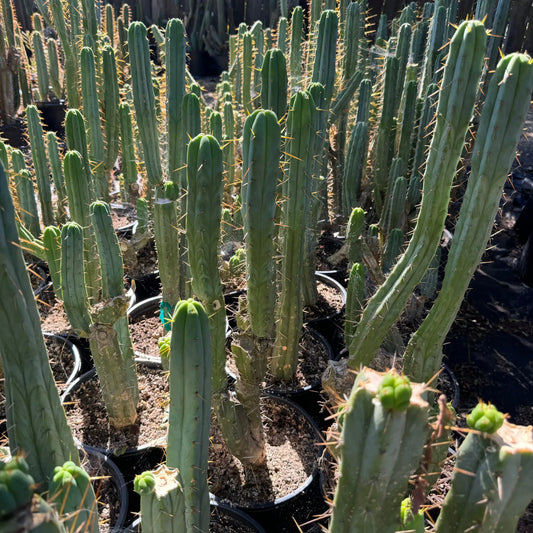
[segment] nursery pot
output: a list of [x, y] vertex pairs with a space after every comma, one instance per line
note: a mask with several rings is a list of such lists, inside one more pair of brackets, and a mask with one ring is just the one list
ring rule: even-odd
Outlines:
[[[115, 446], [98, 445], [93, 442], [89, 445], [90, 440], [74, 434], [74, 439], [80, 447], [89, 452], [94, 452], [109, 456], [117, 457], [126, 452], [144, 450], [152, 447], [161, 445], [166, 438], [166, 434], [154, 440], [143, 444], [130, 446], [123, 443]], [[61, 397], [61, 401], [69, 419], [69, 405], [73, 404], [76, 393], [86, 384], [91, 385], [97, 381], [97, 376], [95, 368], [83, 374], [69, 385]], [[139, 366], [144, 368], [149, 373], [163, 373], [160, 361], [153, 358], [144, 358], [136, 357], [135, 361]], [[99, 411], [106, 408], [98, 402], [95, 407], [85, 404], [81, 407], [83, 419], [91, 416], [91, 407]], [[159, 398], [160, 392], [155, 391], [153, 401], [159, 405], [161, 398]], [[108, 429], [108, 434], [107, 438], [114, 441], [113, 436], [115, 434], [112, 429]], [[80, 422], [75, 421], [73, 426], [81, 432], [82, 427]], [[162, 419], [164, 415], [163, 410], [160, 414]], [[102, 423], [100, 418], [97, 423]], [[121, 432], [116, 432], [119, 437]], [[74, 422], [70, 422], [71, 426]]]
[[62, 336], [47, 332], [43, 332], [44, 338], [58, 345], [60, 349], [58, 356], [58, 360], [51, 361], [51, 365], [53, 370], [56, 383], [64, 388], [77, 379], [81, 373], [82, 365], [82, 359], [79, 348], [70, 340]]
[[[229, 482], [229, 471], [225, 471], [225, 479], [217, 478], [215, 458], [209, 469], [216, 500], [225, 502], [249, 515], [268, 531], [286, 533], [299, 531], [295, 524], [305, 524], [328, 509], [325, 499], [325, 479], [324, 468], [325, 448], [319, 444], [324, 441], [316, 424], [307, 412], [294, 402], [286, 398], [270, 395], [265, 397], [276, 408], [272, 410], [265, 409], [265, 419], [270, 421], [276, 418], [292, 422], [286, 433], [284, 428], [272, 421], [272, 427], [266, 427], [265, 435], [272, 447], [270, 457], [281, 457], [281, 448], [277, 448], [278, 444], [283, 444], [286, 440], [294, 443], [293, 439], [299, 442], [309, 440], [312, 444], [313, 462], [303, 471], [307, 473], [306, 479], [295, 489], [282, 497], [260, 501], [246, 502], [237, 495], [233, 496], [225, 490], [224, 485]], [[293, 464], [284, 464], [280, 471], [298, 469], [297, 462]], [[308, 434], [291, 434], [291, 429], [301, 426]], [[221, 488], [214, 487], [214, 483], [217, 479]], [[281, 411], [281, 415], [275, 414]]]
[[[211, 500], [211, 523], [217, 523], [217, 531], [223, 531], [226, 533], [266, 533], [265, 529], [247, 514], [240, 510], [218, 501], [214, 497]], [[141, 518], [139, 517], [126, 529], [126, 533], [142, 533], [141, 526]]]
[[107, 511], [109, 516], [101, 516], [100, 519], [104, 519], [109, 526], [110, 533], [121, 533], [124, 529], [127, 520], [129, 508], [129, 497], [124, 477], [118, 467], [108, 456], [93, 451], [81, 450], [82, 465], [93, 479], [92, 483], [98, 501], [103, 504], [107, 502]]

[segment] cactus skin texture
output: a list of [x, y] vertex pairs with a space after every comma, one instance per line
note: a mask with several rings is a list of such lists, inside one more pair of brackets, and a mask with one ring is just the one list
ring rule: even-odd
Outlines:
[[188, 533], [185, 517], [185, 500], [182, 480], [178, 470], [169, 468], [165, 465], [161, 465], [157, 470], [144, 472], [136, 476], [134, 482], [134, 489], [140, 496], [141, 526], [143, 533]]
[[167, 465], [172, 468], [178, 468], [183, 482], [183, 490], [185, 499], [187, 532], [209, 531], [209, 494], [207, 479], [211, 400], [211, 373], [212, 359], [208, 317], [203, 307], [199, 302], [189, 299], [178, 303], [172, 321], [170, 349], [169, 382], [170, 395], [167, 458]]
[[465, 136], [472, 113], [484, 56], [486, 33], [480, 21], [467, 21], [460, 25], [451, 41], [441, 89], [434, 136], [431, 145], [424, 178], [424, 197], [414, 232], [407, 249], [389, 276], [370, 300], [366, 307], [349, 349], [349, 368], [357, 368], [371, 361], [390, 328], [399, 316], [408, 298], [425, 273], [438, 246], [448, 209], [449, 195], [456, 168], [463, 148]]
[[[391, 374], [384, 375], [364, 368], [358, 375], [347, 403], [341, 411], [339, 419], [341, 435], [332, 451], [338, 457], [340, 476], [335, 493], [329, 529], [329, 533], [393, 533], [399, 529], [401, 503], [407, 491], [409, 476], [417, 467], [423, 453], [428, 415], [428, 404], [422, 397], [424, 385], [403, 383], [402, 378]], [[400, 390], [413, 389], [408, 402], [402, 401], [387, 408], [378, 400], [380, 386], [383, 390], [383, 380], [400, 380]], [[391, 509], [397, 509], [396, 515]]]
[[450, 490], [446, 497], [434, 530], [438, 533], [463, 533], [469, 531], [504, 533], [516, 531], [518, 521], [533, 497], [533, 443], [531, 435], [531, 426], [516, 426], [504, 421], [502, 427], [493, 434], [482, 433], [475, 431], [470, 432], [459, 448]]
[[57, 466], [54, 470], [54, 474], [49, 489], [48, 501], [54, 503], [56, 507], [65, 518], [65, 525], [69, 531], [74, 531], [79, 528], [83, 531], [89, 533], [98, 533], [99, 529], [98, 522], [98, 509], [94, 492], [89, 476], [85, 470], [71, 461], [67, 461], [61, 466]]
[[7, 427], [11, 454], [24, 453], [34, 479], [46, 489], [55, 466], [69, 460], [79, 461], [78, 453], [61, 404], [49, 363], [40, 325], [40, 319], [23, 256], [17, 232], [14, 209], [5, 173], [0, 165], [0, 262], [0, 321], [2, 328], [0, 339], [0, 350], [5, 381]]
[[516, 145], [530, 104], [530, 99], [533, 88], [533, 60], [525, 54], [510, 54], [500, 61], [492, 77], [483, 107], [472, 155], [471, 170], [448, 258], [442, 287], [436, 300], [427, 317], [409, 342], [404, 360], [406, 374], [418, 380], [427, 380], [439, 369], [442, 359], [442, 345], [459, 309], [460, 303], [488, 242], [501, 196], [501, 191], [514, 157]]

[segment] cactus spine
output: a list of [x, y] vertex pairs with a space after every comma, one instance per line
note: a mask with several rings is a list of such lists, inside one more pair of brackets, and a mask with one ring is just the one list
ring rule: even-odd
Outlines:
[[460, 25], [451, 42], [439, 102], [435, 132], [431, 145], [424, 178], [424, 199], [413, 236], [406, 251], [385, 282], [371, 299], [366, 307], [355, 335], [349, 348], [349, 366], [354, 368], [371, 361], [387, 332], [399, 315], [409, 296], [424, 274], [432, 259], [440, 239], [446, 215], [451, 185], [462, 150], [465, 136], [472, 113], [483, 59], [486, 35], [483, 25], [475, 20]]
[[0, 227], [2, 234], [0, 260], [0, 316], [3, 329], [0, 339], [0, 350], [5, 381], [7, 426], [11, 454], [24, 453], [34, 479], [46, 489], [51, 478], [54, 467], [68, 460], [79, 462], [78, 453], [60, 401], [50, 366], [40, 326], [40, 319], [20, 245], [15, 220], [15, 213], [5, 173], [0, 166]]
[[202, 305], [192, 299], [179, 302], [172, 319], [170, 350], [169, 387], [170, 391], [169, 420], [167, 455], [167, 466], [180, 470], [185, 500], [186, 532], [209, 531], [209, 491], [207, 483], [209, 436], [211, 417], [211, 344], [209, 330], [209, 319]]
[[405, 354], [405, 369], [409, 376], [427, 380], [439, 369], [442, 357], [442, 345], [459, 309], [460, 303], [489, 238], [501, 194], [501, 189], [505, 181], [515, 153], [515, 149], [529, 105], [530, 94], [533, 88], [533, 61], [529, 56], [521, 54], [510, 54], [500, 61], [491, 81], [484, 105], [474, 146], [471, 165], [471, 172], [449, 254], [442, 288], [429, 314], [410, 341]]

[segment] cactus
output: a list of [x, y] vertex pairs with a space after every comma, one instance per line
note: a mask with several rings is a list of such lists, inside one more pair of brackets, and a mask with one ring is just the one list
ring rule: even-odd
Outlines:
[[224, 390], [226, 382], [225, 369], [225, 309], [221, 283], [218, 268], [218, 245], [220, 238], [220, 231], [222, 191], [222, 153], [217, 141], [213, 137], [200, 134], [189, 143], [187, 170], [188, 187], [186, 224], [189, 247], [189, 261], [191, 270], [193, 291], [203, 304], [210, 318], [211, 341], [213, 361], [213, 392]]
[[147, 178], [151, 188], [161, 186], [163, 179], [157, 118], [154, 92], [150, 62], [148, 43], [146, 35], [146, 28], [142, 22], [133, 21], [130, 25], [128, 31], [128, 45], [134, 102], [139, 134], [142, 145]]
[[64, 176], [61, 163], [57, 135], [53, 132], [48, 132], [46, 135], [46, 146], [48, 158], [50, 164], [50, 168], [57, 198], [56, 207], [56, 221], [59, 225], [66, 221], [67, 215], [66, 208], [68, 204]]
[[79, 461], [78, 453], [65, 417], [51, 370], [40, 326], [40, 320], [17, 233], [14, 209], [4, 171], [0, 167], [0, 226], [3, 237], [1, 244], [0, 293], [0, 318], [4, 328], [0, 337], [0, 350], [5, 381], [7, 429], [11, 454], [24, 453], [33, 477], [46, 490], [55, 466], [68, 460]]
[[[400, 507], [408, 485], [409, 475], [415, 471], [422, 456], [428, 416], [428, 403], [423, 399], [424, 385], [410, 384], [406, 378], [390, 373], [383, 375], [364, 368], [359, 374], [346, 404], [340, 411], [339, 424], [341, 431], [340, 439], [333, 444], [332, 451], [338, 458], [340, 475], [335, 492], [329, 528], [330, 533], [365, 531], [396, 532], [400, 522]], [[397, 509], [397, 514], [390, 510]]]
[[127, 102], [121, 102], [118, 107], [120, 130], [120, 135], [122, 158], [122, 167], [121, 196], [123, 201], [128, 202], [134, 202], [139, 194], [139, 188], [137, 184], [138, 174], [138, 170], [133, 137], [133, 132], [130, 107]]
[[283, 184], [282, 194], [284, 201], [282, 208], [282, 260], [280, 280], [280, 294], [276, 314], [278, 322], [275, 344], [271, 364], [272, 373], [278, 379], [289, 379], [296, 370], [303, 317], [302, 312], [301, 275], [304, 238], [304, 213], [308, 205], [308, 197], [310, 190], [310, 181], [306, 161], [314, 132], [311, 126], [315, 109], [313, 99], [308, 93], [298, 92], [292, 97], [287, 122], [287, 151], [289, 158], [287, 177]]
[[301, 6], [296, 6], [292, 12], [290, 30], [290, 59], [289, 63], [290, 79], [291, 92], [300, 89], [303, 74], [302, 69], [302, 53], [303, 23], [304, 13]]
[[211, 344], [209, 330], [209, 319], [201, 304], [191, 299], [179, 302], [172, 318], [171, 340], [170, 344], [169, 383], [170, 404], [169, 409], [169, 424], [167, 442], [167, 466], [179, 469], [183, 483], [187, 532], [209, 531], [209, 494], [207, 479], [209, 436], [211, 417]]
[[112, 178], [113, 169], [117, 159], [119, 150], [119, 118], [118, 114], [119, 100], [119, 88], [114, 49], [110, 45], [105, 45], [102, 49], [102, 72], [103, 76], [102, 91], [103, 92], [102, 99], [105, 147], [103, 162], [103, 169], [105, 174], [105, 178], [107, 197], [109, 196], [109, 188]]
[[38, 214], [37, 204], [35, 198], [35, 192], [32, 177], [30, 173], [27, 169], [24, 168], [17, 171], [15, 175], [15, 182], [19, 206], [18, 207], [21, 220], [23, 224], [30, 233], [36, 237], [41, 236], [41, 231]]
[[46, 258], [54, 290], [55, 295], [58, 300], [62, 300], [61, 281], [61, 233], [60, 229], [54, 226], [47, 226], [43, 232], [43, 245], [45, 250]]
[[405, 369], [409, 376], [419, 376], [427, 379], [440, 368], [442, 346], [445, 337], [458, 311], [460, 303], [484, 250], [492, 229], [494, 217], [498, 208], [502, 188], [515, 153], [515, 149], [529, 105], [530, 94], [533, 88], [533, 60], [525, 54], [510, 54], [501, 60], [492, 78], [483, 108], [472, 156], [471, 171], [449, 254], [443, 284], [438, 297], [428, 316], [410, 341], [405, 354]]
[[49, 489], [48, 501], [54, 503], [56, 507], [65, 517], [65, 525], [70, 531], [80, 527], [84, 531], [95, 533], [99, 532], [98, 519], [98, 510], [95, 495], [88, 474], [78, 465], [72, 461], [67, 461], [61, 466], [55, 467], [53, 477]]
[[99, 296], [99, 269], [98, 258], [96, 254], [96, 244], [94, 232], [90, 224], [90, 214], [89, 207], [92, 200], [90, 188], [90, 183], [87, 182], [82, 158], [79, 152], [70, 150], [65, 155], [63, 163], [64, 167], [65, 182], [69, 200], [69, 207], [71, 219], [79, 224], [84, 230], [84, 245], [85, 279], [90, 303], [95, 303]]
[[103, 300], [89, 309], [91, 321], [89, 339], [93, 358], [100, 382], [110, 424], [118, 428], [123, 428], [135, 423], [137, 417], [136, 408], [139, 395], [132, 343], [129, 335], [127, 314], [128, 300], [124, 294], [122, 257], [117, 237], [113, 227], [109, 207], [106, 203], [98, 201], [91, 204], [91, 222], [95, 232], [102, 275], [102, 294]]
[[[96, 75], [95, 57], [92, 49], [88, 47], [83, 47], [80, 54], [81, 90], [82, 88], [83, 111], [87, 133], [88, 143], [88, 152], [91, 168], [94, 178], [96, 197], [109, 202], [109, 185], [104, 170], [104, 143], [101, 126]], [[110, 92], [108, 88], [106, 92]]]
[[61, 232], [61, 276], [60, 287], [62, 287], [62, 296], [65, 310], [68, 320], [75, 331], [80, 335], [85, 336], [89, 336], [90, 317], [88, 311], [88, 304], [85, 281], [83, 255], [83, 231], [81, 226], [74, 222], [69, 222], [62, 227]]
[[353, 262], [350, 273], [348, 283], [345, 315], [344, 337], [346, 344], [349, 344], [357, 327], [363, 308], [365, 297], [365, 269], [363, 265], [357, 262]]
[[242, 38], [242, 104], [245, 115], [249, 115], [252, 111], [253, 107], [252, 98], [252, 81], [253, 59], [253, 45], [252, 34], [246, 30]]
[[246, 250], [247, 285], [247, 305], [252, 333], [257, 337], [270, 338], [274, 335], [274, 315], [275, 293], [272, 289], [274, 277], [274, 243], [275, 227], [274, 222], [276, 206], [275, 202], [279, 169], [281, 131], [275, 114], [269, 111], [257, 111], [247, 119], [244, 127], [243, 148], [243, 180], [241, 192]]
[[350, 346], [349, 366], [354, 368], [371, 361], [388, 331], [401, 312], [409, 296], [426, 271], [439, 243], [446, 215], [451, 185], [462, 150], [465, 136], [472, 113], [483, 59], [486, 34], [482, 24], [474, 20], [460, 25], [451, 42], [439, 102], [437, 121], [424, 176], [424, 199], [413, 235], [407, 249], [385, 282], [371, 299], [366, 307], [355, 335]]
[[271, 49], [266, 52], [265, 55], [261, 72], [261, 104], [263, 109], [269, 109], [273, 111], [280, 120], [285, 114], [287, 107], [287, 75], [285, 58], [280, 49]]
[[134, 489], [140, 496], [141, 526], [144, 533], [182, 533], [187, 532], [185, 514], [185, 501], [183, 483], [178, 470], [168, 468], [162, 464], [158, 469], [152, 472], [144, 472], [134, 478]]
[[338, 18], [336, 12], [331, 10], [324, 10], [321, 15], [319, 23], [315, 58], [313, 68], [312, 81], [320, 83], [324, 86], [325, 92], [325, 102], [328, 107], [332, 99], [335, 86], [336, 50], [336, 46], [338, 30]]
[[186, 44], [185, 39], [185, 29], [181, 20], [172, 18], [167, 24], [165, 35], [165, 46], [166, 54], [165, 58], [167, 89], [167, 119], [169, 179], [179, 183], [183, 191], [186, 189], [186, 173], [184, 168], [186, 161], [186, 144], [187, 140], [184, 136], [182, 109], [182, 104], [185, 93]]
[[30, 139], [30, 143], [35, 174], [37, 181], [37, 190], [42, 216], [42, 221], [44, 225], [50, 225], [54, 223], [54, 218], [48, 166], [41, 123], [37, 108], [31, 105], [26, 108], [26, 114], [28, 125], [28, 134]]
[[35, 30], [32, 34], [32, 45], [36, 66], [39, 97], [40, 101], [47, 101], [48, 99], [50, 81], [49, 80], [48, 68], [45, 55], [42, 34]]
[[[516, 426], [503, 420], [503, 426], [494, 433], [471, 431], [459, 448], [450, 490], [445, 499], [435, 527], [436, 533], [442, 533], [473, 530], [501, 532], [516, 530], [518, 520], [533, 497], [531, 478], [533, 470], [533, 442], [531, 438], [531, 427]], [[498, 424], [502, 421], [504, 415], [498, 414]]]

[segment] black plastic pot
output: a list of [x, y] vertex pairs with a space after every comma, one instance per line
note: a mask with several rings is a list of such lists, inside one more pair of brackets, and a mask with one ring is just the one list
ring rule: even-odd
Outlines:
[[32, 284], [33, 288], [33, 294], [37, 297], [41, 294], [46, 290], [50, 283], [49, 275], [44, 265], [44, 264], [35, 263], [27, 264], [27, 269], [33, 273], [38, 279], [38, 283], [36, 285]]
[[116, 496], [116, 500], [110, 495], [110, 501], [106, 502], [110, 508], [109, 527], [110, 533], [122, 533], [127, 522], [129, 507], [129, 496], [124, 477], [116, 464], [107, 456], [93, 451], [81, 450], [83, 465], [86, 470], [93, 479], [92, 483], [98, 500], [102, 500], [99, 495], [102, 482], [109, 482], [112, 486], [112, 491]]
[[[64, 359], [71, 359], [73, 362], [73, 367], [71, 372], [69, 373], [65, 371], [64, 376], [55, 376], [56, 380], [61, 380], [61, 383], [66, 387], [80, 376], [82, 368], [82, 358], [79, 350], [75, 343], [63, 336], [47, 332], [42, 332], [45, 339], [53, 340], [62, 346], [66, 353]], [[61, 358], [63, 361], [63, 354]]]
[[[223, 521], [222, 525], [228, 533], [232, 533], [231, 524], [232, 523], [239, 527], [239, 533], [246, 531], [250, 533], [266, 533], [266, 531], [259, 523], [242, 511], [221, 502], [216, 501], [216, 499], [212, 499], [211, 504], [211, 516], [213, 521], [216, 520]], [[141, 533], [141, 518], [137, 518], [125, 531], [125, 533]]]
[[[316, 463], [312, 472], [298, 489], [283, 497], [273, 501], [259, 502], [249, 505], [242, 505], [215, 497], [216, 501], [223, 501], [244, 512], [250, 516], [263, 526], [267, 532], [286, 533], [297, 533], [299, 530], [296, 524], [301, 525], [314, 520], [316, 516], [326, 512], [328, 508], [325, 497], [325, 478], [323, 466], [325, 462], [323, 456], [327, 456], [325, 448], [319, 444], [323, 441], [319, 428], [311, 416], [302, 408], [290, 399], [269, 394], [268, 398], [280, 403], [293, 410], [308, 423], [312, 433], [313, 439], [316, 443]], [[290, 464], [286, 468], [293, 468]]]

